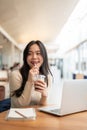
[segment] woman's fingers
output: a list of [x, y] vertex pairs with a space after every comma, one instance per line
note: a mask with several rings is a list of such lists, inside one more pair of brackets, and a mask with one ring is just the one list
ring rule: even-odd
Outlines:
[[36, 81], [34, 83], [35, 88], [41, 89], [45, 89], [47, 87], [45, 82], [44, 82], [40, 80]]
[[31, 72], [33, 74], [39, 74], [39, 69], [36, 65], [32, 67]]

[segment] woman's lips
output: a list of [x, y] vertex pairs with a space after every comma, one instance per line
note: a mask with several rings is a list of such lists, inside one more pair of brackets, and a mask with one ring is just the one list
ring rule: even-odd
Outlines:
[[33, 65], [36, 65], [40, 62], [33, 62], [35, 61], [31, 62]]

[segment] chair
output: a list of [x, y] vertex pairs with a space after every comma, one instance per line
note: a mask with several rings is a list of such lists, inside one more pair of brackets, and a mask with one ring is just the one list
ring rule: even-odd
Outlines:
[[76, 79], [84, 79], [84, 75], [82, 74], [76, 74]]
[[2, 85], [0, 85], [0, 101], [4, 100], [5, 96], [5, 87]]
[[9, 96], [6, 97], [6, 93], [5, 93], [8, 86], [9, 88], [8, 83], [8, 74], [6, 70], [0, 70], [0, 112], [6, 111], [6, 110], [10, 109], [11, 104], [11, 100]]
[[7, 70], [0, 70], [0, 81], [6, 81], [4, 82], [8, 81], [8, 74]]
[[84, 75], [79, 73], [77, 74], [73, 74], [73, 79], [84, 79]]

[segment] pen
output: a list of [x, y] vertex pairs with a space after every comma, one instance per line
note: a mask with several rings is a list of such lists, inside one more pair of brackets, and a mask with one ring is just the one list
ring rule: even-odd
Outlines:
[[17, 111], [15, 111], [15, 112], [24, 118], [28, 118], [26, 116], [21, 113]]

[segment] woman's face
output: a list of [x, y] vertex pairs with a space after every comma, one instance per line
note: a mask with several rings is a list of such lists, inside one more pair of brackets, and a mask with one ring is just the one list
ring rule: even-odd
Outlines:
[[43, 63], [43, 58], [41, 54], [39, 46], [36, 44], [35, 44], [31, 46], [29, 50], [27, 58], [27, 62], [30, 67], [31, 68], [36, 65], [39, 69], [40, 67]]

